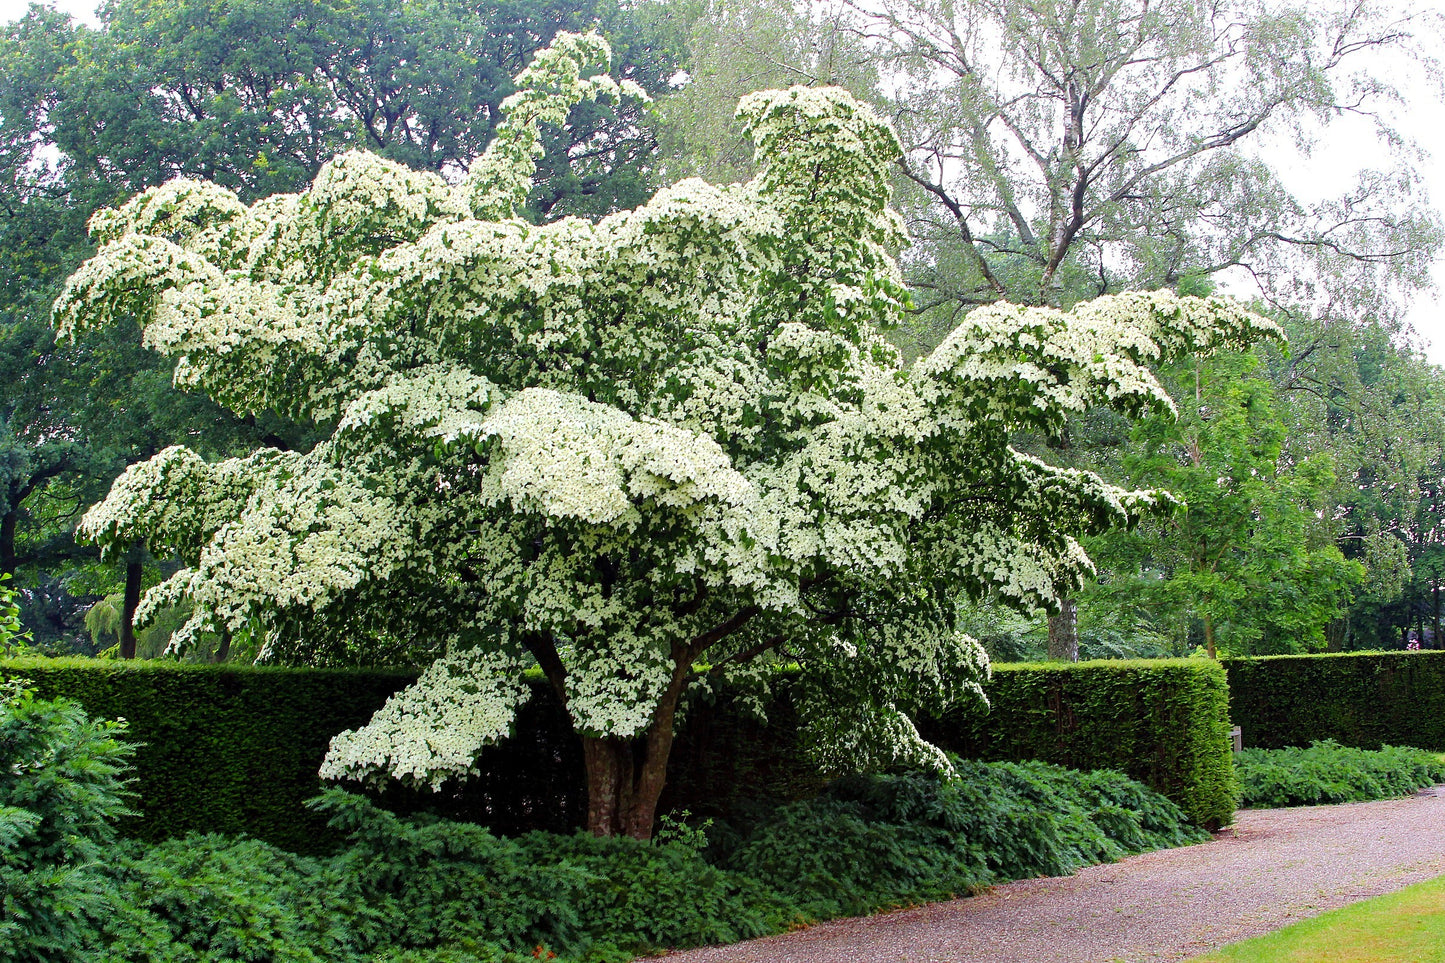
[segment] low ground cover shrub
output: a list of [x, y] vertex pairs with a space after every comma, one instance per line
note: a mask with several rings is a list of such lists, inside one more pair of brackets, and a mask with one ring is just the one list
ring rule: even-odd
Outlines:
[[112, 871], [122, 911], [106, 922], [88, 959], [101, 963], [222, 959], [418, 963], [466, 963], [542, 957], [604, 963], [660, 948], [734, 942], [806, 922], [970, 893], [1002, 879], [1066, 873], [1085, 865], [1204, 838], [1173, 804], [1117, 773], [1077, 773], [1040, 763], [989, 764], [960, 761], [956, 780], [921, 773], [852, 777], [834, 782], [817, 800], [780, 806], [749, 827], [720, 827], [721, 842], [704, 850], [696, 834], [658, 843], [533, 832], [512, 839], [494, 836], [482, 827], [421, 815], [397, 817], [360, 796], [333, 789], [314, 802], [348, 842], [330, 858], [298, 857], [255, 840], [197, 835], [151, 847], [129, 842], [117, 848]]
[[1308, 748], [1259, 749], [1252, 748], [1236, 753], [1236, 766], [1242, 789], [1242, 806], [1256, 808], [1271, 808], [1377, 800], [1406, 795], [1419, 789], [1445, 781], [1445, 755], [1419, 749], [1387, 746], [1375, 751], [1345, 747], [1331, 740], [1313, 742]]
[[1209, 834], [1191, 825], [1177, 805], [1117, 772], [1082, 773], [1039, 762], [989, 763], [954, 759], [958, 777], [946, 779], [928, 773], [849, 777], [833, 782], [815, 799], [781, 806], [718, 856], [720, 863], [785, 895], [810, 918], [869, 913], [877, 909], [969, 894], [995, 882], [1044, 875], [1064, 875], [1091, 864], [1116, 860], [1132, 853], [1201, 841]]

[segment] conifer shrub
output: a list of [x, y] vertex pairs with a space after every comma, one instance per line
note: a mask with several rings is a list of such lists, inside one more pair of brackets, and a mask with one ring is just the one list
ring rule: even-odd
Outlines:
[[43, 700], [17, 680], [0, 681], [0, 963], [33, 963], [77, 959], [92, 921], [106, 914], [112, 890], [104, 865], [108, 846], [115, 840], [115, 820], [128, 812], [126, 764], [132, 750], [121, 738], [124, 722], [91, 722], [77, 703], [63, 699]]
[[831, 783], [817, 799], [784, 805], [742, 837], [719, 862], [796, 901], [808, 918], [861, 914], [882, 908], [966, 895], [999, 881], [1070, 873], [1086, 865], [1114, 860], [1142, 851], [1202, 841], [1209, 835], [1191, 824], [1177, 805], [1116, 772], [1082, 773], [1039, 762], [989, 763], [954, 759], [958, 776], [946, 779], [930, 773], [846, 777]]
[[1292, 747], [1277, 749], [1248, 748], [1236, 754], [1236, 767], [1242, 787], [1242, 805], [1253, 808], [1274, 808], [1378, 800], [1402, 796], [1445, 781], [1445, 755], [1413, 748], [1386, 746], [1378, 750], [1351, 748], [1330, 740], [1315, 741], [1307, 748]]
[[302, 857], [252, 839], [197, 834], [149, 848], [130, 841], [115, 848], [109, 863], [117, 908], [75, 960], [81, 963], [135, 963], [157, 959], [187, 963], [216, 959], [414, 963], [469, 963], [537, 959], [612, 963], [654, 950], [743, 940], [813, 921], [967, 894], [1004, 879], [1058, 874], [1144, 850], [1198, 841], [1208, 835], [1190, 826], [1178, 807], [1118, 773], [1077, 773], [1041, 763], [992, 764], [959, 761], [957, 778], [918, 773], [841, 779], [812, 801], [782, 805], [753, 825], [727, 828], [709, 848], [698, 832], [652, 842], [533, 832], [508, 840], [478, 826], [425, 815], [397, 816], [356, 795], [333, 789], [312, 803], [348, 841], [332, 857]]

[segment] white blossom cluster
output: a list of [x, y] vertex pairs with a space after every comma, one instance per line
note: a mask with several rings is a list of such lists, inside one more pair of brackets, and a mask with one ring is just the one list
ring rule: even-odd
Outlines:
[[520, 694], [515, 671], [541, 657], [582, 734], [627, 737], [647, 731], [665, 694], [698, 665], [747, 672], [749, 657], [798, 657], [838, 684], [810, 689], [804, 715], [848, 721], [818, 743], [825, 758], [939, 760], [898, 707], [978, 697], [986, 663], [979, 645], [956, 631], [958, 597], [993, 592], [1024, 605], [1045, 603], [1090, 567], [1077, 538], [1168, 504], [1161, 495], [1115, 489], [1088, 473], [1059, 470], [1007, 447], [1013, 429], [1057, 430], [1067, 413], [1100, 404], [1129, 412], [1170, 407], [1146, 362], [1256, 337], [1271, 327], [1227, 301], [1151, 293], [1104, 298], [1067, 312], [999, 306], [976, 311], [931, 355], [909, 368], [876, 332], [901, 320], [908, 299], [892, 256], [904, 235], [886, 198], [898, 141], [889, 126], [842, 90], [803, 88], [750, 95], [738, 109], [758, 147], [759, 176], [727, 188], [684, 180], [635, 211], [535, 226], [517, 217], [531, 183], [541, 122], [560, 123], [578, 101], [639, 94], [585, 68], [609, 57], [600, 37], [562, 34], [522, 75], [494, 141], [457, 184], [355, 151], [327, 164], [309, 191], [244, 205], [217, 186], [177, 180], [92, 219], [100, 250], [68, 283], [54, 310], [58, 327], [72, 336], [122, 315], [142, 320], [147, 344], [176, 358], [176, 380], [243, 412], [270, 409], [332, 429], [329, 439], [305, 454], [265, 452], [212, 465], [179, 448], [132, 467], [84, 520], [82, 534], [110, 548], [141, 539], [178, 554], [187, 566], [148, 596], [143, 611], [186, 597], [197, 614], [180, 638], [209, 627], [252, 633], [267, 658], [325, 662], [383, 637], [443, 656], [366, 727], [336, 739], [324, 773], [396, 776], [428, 784], [468, 771], [478, 748], [505, 733]]
[[361, 778], [383, 785], [387, 778], [439, 790], [446, 779], [476, 772], [475, 759], [481, 749], [509, 735], [516, 709], [530, 693], [522, 678], [522, 664], [498, 651], [468, 650], [449, 653], [433, 662], [412, 685], [391, 696], [366, 726], [335, 735], [319, 773], [323, 779]]

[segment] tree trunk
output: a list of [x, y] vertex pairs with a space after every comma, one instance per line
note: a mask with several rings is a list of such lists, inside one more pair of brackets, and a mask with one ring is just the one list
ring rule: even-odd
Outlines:
[[1050, 661], [1078, 662], [1077, 610], [1074, 600], [1068, 596], [1061, 596], [1058, 600], [1060, 604], [1060, 612], [1048, 618], [1048, 649], [1047, 656]]
[[213, 657], [213, 662], [218, 663], [224, 662], [228, 657], [232, 639], [232, 636], [229, 628], [223, 628], [220, 635], [220, 641]]
[[675, 666], [672, 679], [663, 693], [646, 734], [633, 738], [583, 737], [584, 762], [588, 793], [587, 830], [597, 836], [623, 835], [640, 840], [651, 839], [659, 799], [665, 782], [667, 764], [673, 742], [676, 709], [690, 669], [690, 662]]
[[1215, 632], [1212, 617], [1206, 613], [1203, 616], [1203, 623], [1205, 636], [1207, 656], [1212, 659], [1217, 658], [1215, 640]]
[[136, 655], [136, 640], [133, 627], [135, 613], [140, 601], [142, 582], [143, 566], [139, 559], [127, 562], [123, 606], [119, 628], [119, 650], [121, 659], [134, 659]]
[[1343, 651], [1347, 631], [1348, 621], [1344, 618], [1337, 618], [1326, 623], [1325, 634], [1327, 646], [1327, 651], [1336, 653]]
[[0, 519], [0, 573], [14, 577], [18, 564], [15, 544], [20, 507], [16, 505]]
[[1445, 642], [1441, 636], [1441, 613], [1440, 584], [1437, 579], [1432, 586], [1433, 606], [1432, 620], [1433, 636], [1430, 647], [1436, 649], [1445, 648]]

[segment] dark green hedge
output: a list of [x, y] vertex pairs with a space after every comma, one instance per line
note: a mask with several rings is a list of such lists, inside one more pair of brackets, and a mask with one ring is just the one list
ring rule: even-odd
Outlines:
[[1231, 712], [1234, 723], [1242, 728], [1244, 746], [1263, 748], [1302, 746], [1328, 738], [1347, 746], [1374, 750], [1387, 744], [1445, 751], [1445, 651], [1396, 652], [1358, 653], [1228, 659], [1224, 661], [1231, 692]]
[[80, 702], [93, 718], [125, 718], [131, 738], [142, 743], [134, 758], [139, 817], [122, 821], [123, 833], [154, 841], [190, 831], [241, 832], [294, 848], [306, 848], [316, 834], [325, 832], [324, 821], [304, 812], [296, 803], [319, 792], [316, 766], [333, 734], [364, 723], [389, 694], [415, 676], [404, 673], [329, 671], [298, 672], [278, 669], [193, 666], [149, 661], [110, 661], [80, 659], [21, 659], [0, 663], [0, 676], [28, 678], [42, 697], [66, 696]]
[[992, 761], [1036, 759], [1080, 770], [1111, 769], [1124, 772], [1174, 801], [1198, 824], [1211, 829], [1232, 822], [1238, 791], [1230, 750], [1229, 694], [1224, 673], [1217, 663], [1200, 659], [1101, 661], [1073, 664], [996, 664], [986, 691], [993, 708], [987, 715], [959, 711], [941, 719], [920, 721], [920, 732], [936, 744], [967, 757]]
[[[321, 788], [315, 774], [332, 734], [363, 724], [390, 693], [413, 680], [415, 672], [363, 670], [306, 670], [71, 659], [0, 662], [0, 675], [29, 677], [42, 695], [74, 697], [95, 717], [126, 717], [132, 738], [144, 743], [135, 756], [140, 816], [121, 827], [130, 836], [156, 840], [192, 831], [243, 832], [303, 853], [324, 848], [332, 840], [320, 819], [300, 806]], [[1190, 660], [1060, 666], [997, 666], [988, 690], [994, 709], [987, 716], [959, 713], [940, 720], [918, 720], [926, 736], [963, 755], [992, 760], [1039, 759], [1079, 769], [1121, 769], [1172, 799], [1198, 824], [1211, 827], [1230, 821], [1235, 790], [1228, 748], [1223, 673], [1214, 663]], [[579, 745], [550, 690], [538, 683], [535, 698], [522, 709], [513, 739], [482, 754], [479, 776], [438, 794], [390, 789], [379, 800], [396, 810], [433, 809], [445, 816], [482, 822], [505, 834], [535, 828], [564, 832], [582, 823], [586, 808]], [[678, 734], [662, 807], [726, 816], [757, 799], [793, 799], [814, 793], [822, 782], [798, 750], [789, 702], [785, 695], [770, 706], [768, 725], [745, 716], [727, 697], [693, 708]]]

